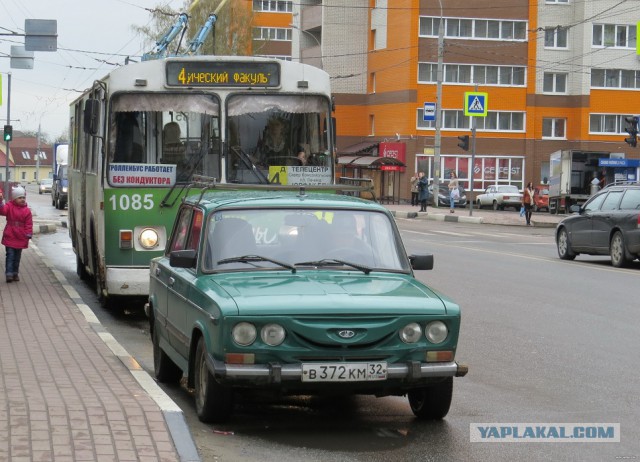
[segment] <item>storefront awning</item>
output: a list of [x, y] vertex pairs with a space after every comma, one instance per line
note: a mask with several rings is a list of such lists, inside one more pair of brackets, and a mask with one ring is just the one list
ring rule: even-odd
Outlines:
[[405, 167], [405, 164], [397, 159], [388, 157], [360, 156], [339, 156], [337, 160], [338, 165], [357, 167], [378, 168], [384, 166], [392, 166]]

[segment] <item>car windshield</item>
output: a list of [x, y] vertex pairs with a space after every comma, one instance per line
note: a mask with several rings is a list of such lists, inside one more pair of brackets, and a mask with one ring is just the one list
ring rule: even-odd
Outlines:
[[42, 181], [41, 179], [41, 184], [47, 185], [51, 185], [52, 183], [52, 179], [43, 179]]
[[203, 271], [213, 271], [271, 269], [283, 269], [283, 264], [294, 266], [298, 269], [352, 269], [406, 272], [410, 271], [410, 266], [397, 232], [391, 220], [384, 213], [358, 210], [316, 209], [268, 209], [232, 210], [213, 213], [210, 217], [207, 226]]

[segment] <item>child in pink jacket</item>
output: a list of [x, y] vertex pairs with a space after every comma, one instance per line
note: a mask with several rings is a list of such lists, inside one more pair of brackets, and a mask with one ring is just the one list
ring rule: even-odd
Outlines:
[[19, 281], [19, 268], [22, 250], [27, 248], [33, 232], [33, 226], [32, 213], [26, 202], [26, 192], [24, 188], [20, 186], [11, 190], [11, 202], [4, 203], [2, 194], [0, 191], [0, 215], [6, 216], [6, 223], [1, 243], [6, 246], [6, 268], [5, 270], [7, 282]]

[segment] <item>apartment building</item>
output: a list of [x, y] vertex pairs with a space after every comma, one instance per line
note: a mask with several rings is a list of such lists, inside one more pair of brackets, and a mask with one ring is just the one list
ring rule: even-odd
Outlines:
[[[549, 178], [549, 155], [555, 151], [567, 149], [594, 152], [622, 153], [631, 167], [608, 171], [609, 177], [637, 179], [639, 151], [625, 143], [625, 117], [640, 113], [640, 60], [636, 52], [636, 21], [629, 13], [629, 5], [613, 0], [586, 1], [570, 0], [477, 0], [471, 3], [460, 0], [302, 0], [298, 2], [276, 1], [253, 1], [255, 24], [261, 30], [254, 33], [254, 53], [299, 60], [324, 68], [331, 75], [336, 104], [338, 154], [376, 157], [388, 151], [400, 156], [406, 167], [391, 175], [366, 165], [349, 173], [371, 177], [395, 198], [406, 199], [409, 195], [408, 178], [416, 171], [424, 171], [429, 178], [446, 179], [454, 170], [466, 188], [478, 193], [491, 184], [513, 184], [521, 188], [529, 181], [544, 182]], [[482, 116], [464, 115], [471, 100], [466, 92], [485, 94]], [[459, 136], [470, 135], [475, 125], [469, 152], [458, 147]], [[441, 114], [440, 125], [432, 119], [434, 106]], [[437, 172], [434, 160], [440, 157], [440, 167]], [[287, 46], [276, 43], [282, 36]]]

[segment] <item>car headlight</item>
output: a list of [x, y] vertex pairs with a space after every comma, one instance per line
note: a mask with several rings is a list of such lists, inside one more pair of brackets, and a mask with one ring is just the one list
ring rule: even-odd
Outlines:
[[284, 341], [286, 334], [284, 329], [280, 324], [271, 323], [264, 326], [261, 330], [261, 338], [264, 343], [270, 346], [278, 346]]
[[62, 192], [65, 193], [67, 193], [67, 189], [68, 189], [66, 186], [62, 188]]
[[401, 340], [405, 343], [416, 343], [420, 338], [422, 334], [422, 330], [419, 324], [415, 323], [410, 323], [405, 326], [400, 330], [399, 335]]
[[234, 326], [232, 330], [232, 334], [234, 342], [241, 346], [246, 346], [251, 345], [255, 341], [256, 337], [256, 329], [254, 325], [250, 323], [246, 322], [240, 322]]
[[142, 247], [146, 249], [152, 249], [158, 245], [158, 234], [155, 229], [147, 228], [142, 231], [139, 236], [139, 242]]
[[425, 331], [425, 335], [428, 341], [435, 344], [442, 343], [446, 339], [448, 334], [448, 330], [446, 324], [441, 321], [434, 321], [427, 324]]

